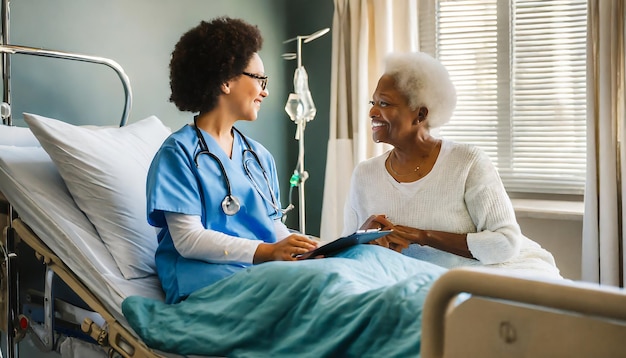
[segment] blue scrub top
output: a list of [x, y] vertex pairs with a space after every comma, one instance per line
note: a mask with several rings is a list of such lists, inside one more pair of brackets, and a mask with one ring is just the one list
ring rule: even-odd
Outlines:
[[[279, 187], [274, 160], [270, 153], [258, 142], [246, 138], [251, 148], [257, 155], [263, 167], [261, 168], [241, 136], [235, 130], [232, 157], [228, 158], [213, 137], [201, 131], [210, 152], [217, 156], [224, 166], [234, 196], [239, 199], [241, 206], [239, 212], [231, 216], [224, 214], [221, 204], [227, 193], [226, 183], [217, 161], [207, 154], [198, 155], [198, 168], [194, 161], [195, 154], [200, 151], [199, 141], [193, 126], [187, 125], [168, 137], [154, 157], [147, 176], [147, 207], [148, 223], [162, 229], [158, 236], [159, 244], [155, 256], [157, 271], [168, 303], [176, 303], [198, 289], [204, 287], [247, 267], [249, 263], [212, 263], [200, 260], [187, 259], [181, 256], [175, 248], [163, 212], [171, 212], [201, 216], [205, 228], [222, 232], [228, 235], [271, 243], [276, 242], [273, 220], [281, 217], [282, 213], [272, 206], [268, 183], [272, 188], [277, 200], [276, 206], [280, 207]], [[268, 180], [261, 173], [265, 169]], [[249, 176], [244, 165], [248, 168]]]

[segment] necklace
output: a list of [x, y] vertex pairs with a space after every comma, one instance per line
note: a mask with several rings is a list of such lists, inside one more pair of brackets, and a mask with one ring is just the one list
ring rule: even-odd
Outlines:
[[[393, 168], [391, 158], [392, 157], [391, 153], [387, 159], [388, 164], [389, 162], [389, 168], [395, 176], [406, 176], [413, 175], [419, 171], [420, 167], [421, 164], [416, 166], [414, 170], [408, 173], [403, 174], [399, 173]], [[438, 140], [432, 147], [427, 156], [423, 158], [427, 159], [429, 158], [434, 150], [437, 146], [438, 146], [439, 142]]]
[[410, 172], [405, 174], [401, 174], [396, 171], [393, 167], [392, 165], [391, 156], [389, 156], [388, 159], [389, 167], [393, 174], [397, 176], [408, 176], [413, 174], [417, 172], [420, 168], [419, 164], [412, 172]]

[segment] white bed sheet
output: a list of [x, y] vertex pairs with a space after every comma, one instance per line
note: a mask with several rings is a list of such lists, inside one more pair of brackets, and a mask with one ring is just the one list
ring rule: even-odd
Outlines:
[[0, 145], [0, 190], [21, 218], [37, 235], [83, 282], [102, 302], [110, 313], [125, 326], [129, 327], [121, 311], [121, 304], [124, 298], [130, 295], [139, 295], [164, 300], [163, 294], [157, 276], [128, 280], [124, 279], [115, 262], [91, 223], [74, 202], [55, 166], [46, 152], [40, 147], [24, 147]]

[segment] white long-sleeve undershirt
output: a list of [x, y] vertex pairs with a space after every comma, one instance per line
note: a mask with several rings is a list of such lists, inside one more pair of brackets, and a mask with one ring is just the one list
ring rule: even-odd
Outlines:
[[[165, 216], [172, 240], [177, 251], [185, 258], [201, 260], [213, 263], [222, 263], [231, 262], [252, 263], [256, 251], [259, 244], [264, 243], [260, 240], [256, 240], [231, 236], [215, 230], [205, 229], [202, 224], [200, 216], [183, 214], [170, 212], [166, 212]], [[278, 241], [282, 240], [292, 234], [280, 219], [274, 220], [274, 227], [276, 235]]]

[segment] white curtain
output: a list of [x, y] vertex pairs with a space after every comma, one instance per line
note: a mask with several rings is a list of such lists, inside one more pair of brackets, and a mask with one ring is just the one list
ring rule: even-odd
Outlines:
[[363, 160], [382, 153], [388, 148], [384, 145], [372, 143], [370, 121], [368, 117], [369, 107], [368, 103], [383, 69], [383, 57], [391, 51], [414, 51], [418, 49], [418, 9], [417, 0], [334, 0], [331, 79], [330, 126], [320, 232], [323, 241], [333, 240], [341, 233], [343, 224], [343, 209], [350, 182], [352, 171], [356, 164]]
[[585, 194], [585, 210], [583, 226], [582, 265], [582, 280], [617, 286], [624, 286], [624, 230], [626, 210], [624, 197], [626, 193], [625, 182], [626, 159], [624, 138], [626, 127], [624, 90], [625, 78], [624, 53], [625, 49], [624, 38], [624, 25], [625, 11], [624, 0], [588, 0], [588, 51], [587, 96], [588, 100], [587, 121], [587, 176]]

